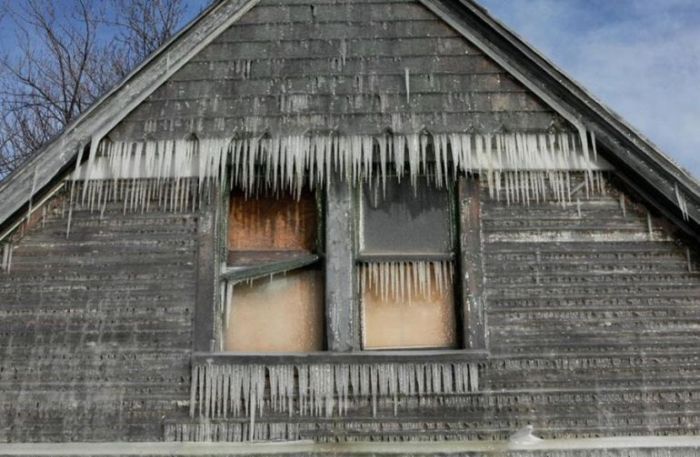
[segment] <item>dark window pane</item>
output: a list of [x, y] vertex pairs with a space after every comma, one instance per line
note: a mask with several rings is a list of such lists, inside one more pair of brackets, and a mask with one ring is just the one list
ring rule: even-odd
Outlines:
[[404, 255], [419, 254], [448, 254], [452, 252], [452, 245], [450, 205], [450, 196], [448, 191], [428, 184], [426, 178], [420, 178], [416, 187], [412, 185], [408, 179], [399, 180], [393, 179], [387, 182], [385, 192], [380, 185], [366, 185], [363, 189], [360, 224], [360, 253], [368, 255], [377, 254], [399, 254]]

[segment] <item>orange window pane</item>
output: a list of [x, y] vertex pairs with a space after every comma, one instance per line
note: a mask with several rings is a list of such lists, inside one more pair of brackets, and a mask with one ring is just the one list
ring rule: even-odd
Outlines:
[[229, 250], [236, 251], [315, 251], [317, 228], [317, 215], [316, 202], [312, 192], [304, 192], [299, 199], [289, 195], [246, 197], [242, 192], [234, 191], [231, 196], [229, 216], [228, 241]]
[[403, 263], [365, 264], [360, 267], [360, 276], [363, 319], [363, 343], [365, 349], [428, 348], [455, 348], [457, 344], [454, 292], [451, 264], [443, 262], [401, 262]]
[[229, 298], [228, 324], [225, 329], [224, 344], [225, 351], [240, 352], [310, 352], [323, 350], [324, 332], [324, 295], [322, 275], [319, 271], [307, 270], [287, 273], [286, 275], [256, 280], [249, 284], [242, 283], [234, 286]]

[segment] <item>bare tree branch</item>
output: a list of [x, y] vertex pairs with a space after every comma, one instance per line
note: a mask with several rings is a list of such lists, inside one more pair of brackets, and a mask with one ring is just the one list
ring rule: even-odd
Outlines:
[[62, 10], [57, 10], [52, 0], [0, 0], [0, 25], [15, 29], [16, 46], [0, 58], [0, 179], [9, 174], [27, 157], [57, 134], [104, 93], [177, 31], [185, 14], [184, 0], [111, 0], [107, 3], [94, 0], [73, 0], [62, 4]]

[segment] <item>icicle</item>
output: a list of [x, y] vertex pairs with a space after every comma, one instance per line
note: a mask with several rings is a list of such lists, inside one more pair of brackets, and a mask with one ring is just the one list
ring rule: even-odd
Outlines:
[[28, 210], [26, 218], [27, 225], [30, 221], [33, 208], [33, 198], [35, 194], [36, 190], [38, 174], [37, 171], [38, 167], [34, 167], [33, 171], [32, 184], [31, 190], [29, 195], [28, 206]]
[[348, 51], [348, 47], [346, 39], [342, 39], [340, 45], [340, 55], [342, 67], [345, 67], [347, 61]]
[[452, 263], [448, 261], [440, 262], [406, 261], [408, 262], [372, 262], [362, 264], [358, 271], [358, 280], [363, 292], [373, 292], [384, 300], [403, 301], [409, 303], [416, 299], [435, 298], [430, 296], [434, 292], [433, 283], [441, 297], [451, 286], [453, 272]]
[[13, 248], [10, 241], [6, 241], [2, 246], [3, 247], [2, 252], [2, 262], [0, 265], [0, 270], [6, 272], [4, 273], [9, 273], [11, 269], [12, 252]]
[[693, 265], [692, 261], [690, 248], [686, 248], [686, 253], [688, 269], [688, 272], [691, 273], [693, 272]]
[[626, 202], [624, 194], [621, 193], [620, 195], [619, 202], [620, 200], [620, 205], [623, 217], [625, 217], [627, 216], [626, 211]]
[[[199, 416], [205, 425], [209, 419], [224, 418], [231, 412], [233, 418], [248, 417], [246, 439], [260, 439], [259, 435], [251, 435], [249, 430], [260, 430], [261, 424], [256, 424], [257, 418], [264, 416], [264, 403], [268, 402], [272, 411], [276, 413], [286, 410], [291, 418], [295, 414], [329, 418], [332, 414], [344, 415], [348, 409], [349, 401], [358, 406], [362, 404], [370, 407], [376, 416], [379, 409], [391, 404], [396, 415], [403, 398], [416, 397], [421, 404], [430, 404], [432, 398], [449, 397], [453, 392], [462, 393], [478, 391], [478, 367], [472, 363], [397, 363], [383, 364], [315, 364], [294, 366], [284, 365], [273, 365], [266, 368], [259, 365], [215, 365], [211, 363], [193, 366], [190, 416], [194, 418], [195, 411], [199, 410]], [[222, 436], [223, 430], [212, 429], [204, 432], [209, 437]], [[293, 408], [295, 396], [298, 401], [298, 409]]]
[[410, 106], [410, 70], [407, 66], [405, 69], [405, 81], [406, 101]]
[[680, 192], [677, 183], [674, 183], [674, 190], [678, 206], [682, 214], [684, 221], [689, 221], [689, 214], [688, 209], [687, 202], [684, 196]]
[[653, 231], [652, 219], [650, 214], [651, 213], [647, 212], [647, 224], [649, 241], [653, 241], [654, 240]]

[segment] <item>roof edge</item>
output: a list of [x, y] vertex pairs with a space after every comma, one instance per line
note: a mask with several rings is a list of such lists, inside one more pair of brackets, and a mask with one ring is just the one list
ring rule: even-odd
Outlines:
[[[58, 173], [63, 172], [74, 163], [79, 151], [92, 141], [92, 137], [101, 137], [114, 127], [149, 95], [187, 62], [191, 57], [202, 49], [260, 1], [258, 0], [218, 0], [191, 21], [114, 87], [71, 123], [66, 126], [62, 132], [38, 150], [16, 170], [0, 183], [0, 193], [5, 197], [0, 203], [0, 226], [29, 202], [34, 195], [50, 183]], [[193, 40], [185, 40], [186, 36], [193, 36]]]
[[[671, 215], [663, 205], [656, 207], [696, 238], [700, 237], [700, 183], [645, 137], [537, 50], [491, 14], [474, 0], [418, 0], [469, 39], [465, 31], [477, 36], [479, 43], [474, 43], [485, 52], [512, 67], [528, 82], [536, 81], [537, 88], [581, 120], [596, 137], [619, 167], [645, 183], [663, 197], [665, 206], [670, 204], [674, 210]], [[689, 199], [691, 204], [686, 219], [675, 188]]]

